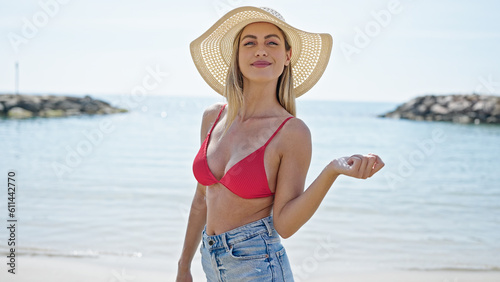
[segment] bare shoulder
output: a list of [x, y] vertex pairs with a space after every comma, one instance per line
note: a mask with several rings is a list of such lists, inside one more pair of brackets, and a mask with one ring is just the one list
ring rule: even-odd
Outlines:
[[304, 148], [304, 147], [309, 148], [311, 147], [311, 133], [308, 127], [304, 121], [299, 118], [293, 118], [288, 120], [282, 130], [283, 132], [281, 142], [287, 150], [291, 150], [295, 152]]
[[206, 108], [203, 114], [201, 128], [201, 135], [202, 141], [206, 135], [220, 112], [222, 108], [225, 104], [223, 103], [215, 103]]
[[220, 111], [225, 104], [221, 102], [213, 104], [206, 108], [203, 114], [203, 123], [207, 122], [212, 123], [217, 117]]
[[217, 115], [225, 104], [226, 103], [221, 102], [217, 102], [207, 107], [204, 112], [204, 116], [209, 115], [213, 115], [213, 114]]
[[286, 127], [282, 128], [284, 129], [284, 135], [286, 135], [289, 137], [296, 137], [303, 136], [307, 138], [310, 138], [311, 134], [309, 129], [305, 122], [299, 118], [294, 118], [290, 119], [286, 124]]

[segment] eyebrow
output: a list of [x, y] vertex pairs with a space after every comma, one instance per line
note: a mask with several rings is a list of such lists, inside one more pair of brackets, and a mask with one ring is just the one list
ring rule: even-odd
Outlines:
[[[275, 37], [279, 39], [280, 41], [281, 39], [278, 35], [274, 34], [270, 34], [268, 35], [267, 35], [263, 38], [265, 39], [272, 38], [270, 37]], [[257, 38], [255, 35], [247, 35], [245, 36], [240, 40], [244, 40], [246, 38], [258, 39]]]

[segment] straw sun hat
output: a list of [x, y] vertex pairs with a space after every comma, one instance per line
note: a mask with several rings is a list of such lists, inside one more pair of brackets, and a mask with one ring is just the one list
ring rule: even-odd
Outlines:
[[295, 28], [286, 23], [281, 15], [272, 9], [252, 7], [240, 7], [229, 12], [220, 19], [202, 35], [190, 44], [190, 49], [193, 60], [202, 77], [219, 94], [223, 95], [225, 85], [233, 50], [233, 42], [238, 32], [248, 24], [258, 22], [266, 22], [274, 24], [283, 30], [292, 48], [291, 62], [293, 75], [294, 92], [297, 98], [308, 91], [319, 80], [327, 65], [330, 56], [332, 45], [332, 37], [328, 34], [310, 33]]

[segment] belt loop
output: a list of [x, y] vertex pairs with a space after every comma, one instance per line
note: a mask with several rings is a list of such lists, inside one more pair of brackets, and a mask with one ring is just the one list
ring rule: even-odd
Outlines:
[[224, 233], [223, 233], [221, 237], [224, 246], [226, 250], [226, 252], [229, 252], [230, 249], [229, 248], [226, 237], [228, 235]]
[[270, 225], [268, 221], [268, 218], [266, 218], [262, 219], [262, 220], [268, 231], [269, 236], [272, 236], [273, 230]]
[[206, 226], [205, 224], [203, 231], [201, 233], [201, 243], [203, 248], [206, 248], [205, 242], [206, 230]]

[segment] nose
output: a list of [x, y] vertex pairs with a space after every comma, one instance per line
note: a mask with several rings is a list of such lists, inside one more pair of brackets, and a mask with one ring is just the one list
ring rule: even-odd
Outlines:
[[267, 53], [264, 49], [260, 48], [256, 51], [256, 54], [255, 54], [257, 57], [262, 56], [267, 57]]

